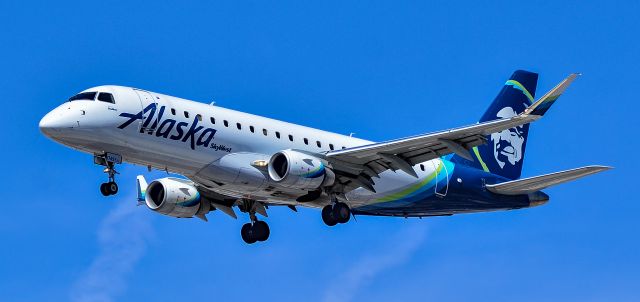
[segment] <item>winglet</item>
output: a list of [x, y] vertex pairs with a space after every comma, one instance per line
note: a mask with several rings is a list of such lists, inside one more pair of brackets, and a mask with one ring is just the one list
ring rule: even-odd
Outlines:
[[578, 73], [572, 73], [566, 78], [556, 86], [539, 99], [533, 104], [524, 111], [524, 114], [529, 115], [535, 115], [540, 116], [544, 115], [551, 106], [562, 94], [577, 77], [582, 74]]
[[138, 205], [144, 204], [145, 202], [145, 194], [147, 186], [148, 186], [146, 181], [143, 175], [138, 175], [136, 180], [137, 184], [137, 197]]

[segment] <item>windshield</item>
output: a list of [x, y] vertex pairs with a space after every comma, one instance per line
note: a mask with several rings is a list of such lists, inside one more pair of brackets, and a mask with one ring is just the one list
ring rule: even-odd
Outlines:
[[115, 101], [113, 95], [110, 93], [100, 92], [97, 99], [99, 101], [110, 103], [115, 103]]
[[85, 93], [80, 93], [68, 99], [68, 101], [87, 100], [93, 101], [94, 100], [97, 93], [98, 92], [83, 92]]

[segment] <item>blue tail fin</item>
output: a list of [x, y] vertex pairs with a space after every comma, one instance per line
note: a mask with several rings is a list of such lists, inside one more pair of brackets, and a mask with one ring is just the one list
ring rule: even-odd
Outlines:
[[[473, 162], [456, 155], [452, 156], [453, 161], [465, 164], [495, 174], [511, 179], [516, 179], [520, 177], [521, 173], [529, 128], [529, 124], [520, 126], [487, 136], [487, 143], [473, 148], [472, 152]], [[506, 82], [500, 92], [480, 119], [480, 122], [490, 121], [495, 119], [512, 117], [522, 112], [533, 103], [538, 78], [538, 74], [526, 71], [516, 70]]]

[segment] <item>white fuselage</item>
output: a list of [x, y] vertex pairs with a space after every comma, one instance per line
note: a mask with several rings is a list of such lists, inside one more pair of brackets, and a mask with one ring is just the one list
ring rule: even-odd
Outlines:
[[[109, 93], [113, 95], [114, 103], [92, 100], [81, 100], [66, 102], [46, 115], [41, 122], [41, 129], [48, 136], [63, 144], [91, 154], [114, 153], [122, 155], [124, 161], [184, 175], [198, 184], [218, 193], [234, 197], [244, 197], [284, 204], [297, 204], [295, 198], [306, 192], [279, 187], [255, 163], [259, 161], [268, 161], [273, 154], [282, 150], [293, 149], [319, 153], [373, 143], [366, 140], [324, 131], [254, 115], [147, 91], [122, 86], [99, 86], [84, 91]], [[361, 188], [346, 194], [347, 201], [353, 206], [365, 205], [402, 188], [418, 182], [424, 177], [433, 173], [442, 160], [436, 159], [414, 166], [419, 180], [401, 171], [387, 171], [380, 174], [375, 186], [377, 194]], [[327, 202], [326, 197], [308, 205], [319, 206]]]

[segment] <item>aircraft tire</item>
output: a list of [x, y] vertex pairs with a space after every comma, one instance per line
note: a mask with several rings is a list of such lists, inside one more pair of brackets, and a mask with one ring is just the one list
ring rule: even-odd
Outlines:
[[114, 195], [118, 193], [118, 188], [119, 190], [117, 183], [113, 182], [108, 182], [110, 183], [107, 183], [108, 190], [110, 194], [110, 195]]
[[100, 191], [103, 196], [109, 196], [110, 194], [110, 192], [107, 186], [107, 183], [102, 183], [100, 186]]
[[342, 202], [338, 202], [334, 205], [333, 210], [333, 216], [338, 223], [345, 223], [349, 221], [351, 214], [350, 210], [347, 204], [346, 204]]
[[258, 240], [256, 240], [254, 235], [253, 230], [251, 223], [247, 223], [242, 226], [241, 230], [241, 234], [243, 241], [248, 244], [252, 244], [256, 242]]
[[322, 210], [322, 219], [324, 223], [328, 226], [335, 226], [338, 222], [334, 217], [333, 209], [332, 205], [326, 205]]
[[253, 224], [252, 228], [254, 236], [255, 237], [257, 241], [265, 241], [269, 238], [270, 232], [270, 231], [269, 227], [267, 223], [263, 221], [257, 221]]

